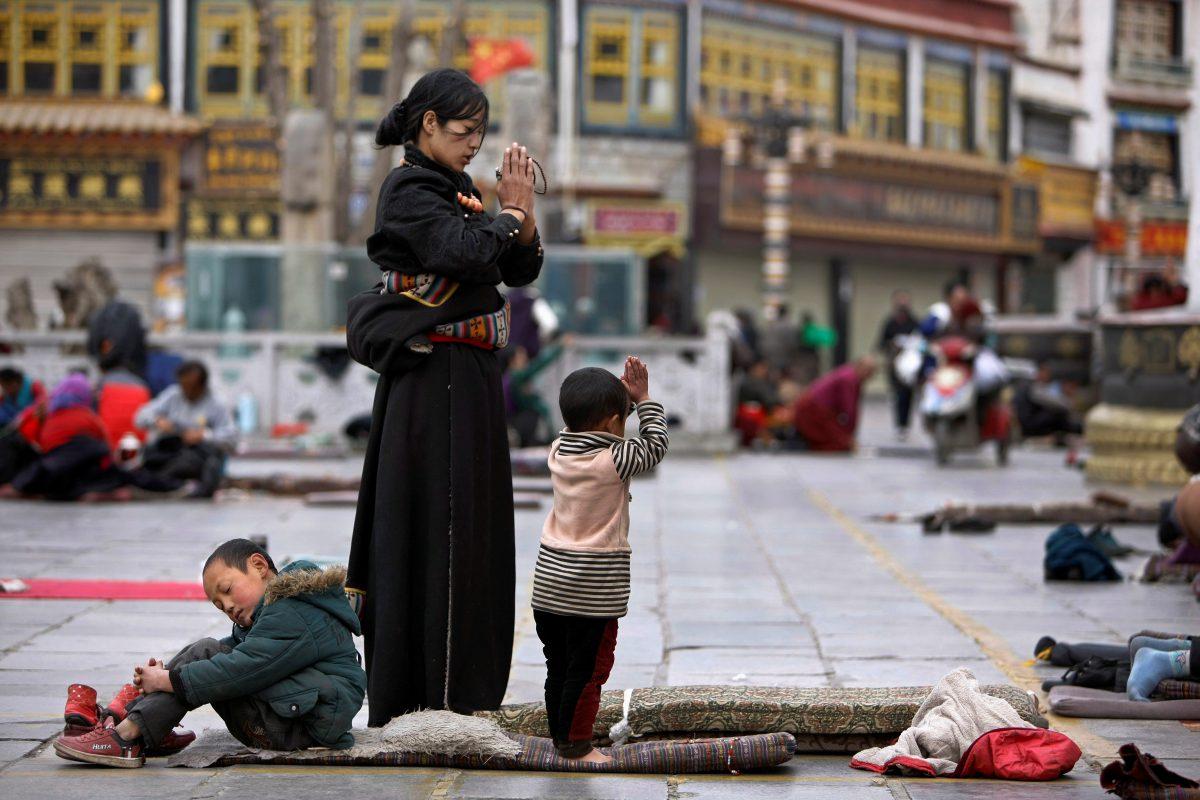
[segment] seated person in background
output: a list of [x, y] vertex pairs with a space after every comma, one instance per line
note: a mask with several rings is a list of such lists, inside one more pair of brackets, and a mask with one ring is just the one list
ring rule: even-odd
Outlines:
[[1168, 261], [1161, 273], [1152, 273], [1143, 278], [1138, 292], [1130, 299], [1129, 310], [1134, 311], [1149, 310], [1182, 305], [1187, 303], [1189, 288], [1178, 280], [1178, 273], [1173, 261]]
[[1014, 397], [1014, 407], [1023, 435], [1027, 437], [1056, 436], [1061, 442], [1067, 434], [1082, 435], [1082, 424], [1072, 416], [1071, 397], [1074, 388], [1071, 384], [1054, 380], [1048, 367], [1044, 362], [1038, 366], [1035, 380], [1021, 383], [1017, 388]]
[[737, 405], [735, 421], [735, 428], [740, 432], [742, 445], [747, 446], [759, 439], [771, 440], [772, 417], [781, 403], [780, 395], [769, 364], [764, 360], [758, 360], [752, 364], [742, 378], [737, 390]]
[[48, 400], [27, 409], [16, 421], [16, 432], [29, 447], [28, 455], [11, 476], [11, 486], [4, 489], [4, 494], [42, 496], [55, 500], [126, 500], [131, 498], [130, 485], [152, 492], [169, 492], [180, 488], [182, 482], [151, 474], [139, 469], [120, 469], [115, 465], [108, 431], [102, 419], [92, 410], [93, 395], [87, 376], [73, 372], [55, 388]]
[[33, 380], [17, 369], [10, 367], [0, 368], [0, 427], [4, 427], [14, 421], [22, 411], [45, 398], [45, 389], [41, 383]]
[[175, 479], [198, 481], [191, 497], [212, 497], [219, 485], [224, 472], [226, 457], [236, 441], [237, 430], [227, 409], [213, 397], [208, 385], [209, 377], [207, 368], [200, 361], [186, 361], [177, 370], [177, 384], [169, 388], [137, 412], [135, 422], [138, 427], [150, 432], [151, 440], [144, 451], [143, 464], [146, 469]]
[[97, 399], [97, 412], [108, 430], [110, 447], [115, 450], [123, 437], [127, 434], [133, 434], [142, 442], [147, 435], [134, 424], [137, 411], [152, 400], [147, 384], [124, 366], [118, 366], [103, 372], [98, 384]]
[[147, 665], [134, 667], [134, 681], [144, 695], [124, 706], [124, 717], [108, 727], [102, 723], [82, 735], [62, 735], [55, 741], [55, 752], [64, 759], [117, 767], [143, 767], [147, 750], [163, 744], [188, 711], [210, 703], [236, 738], [248, 747], [287, 751], [317, 747], [344, 749], [353, 746], [352, 721], [365, 700], [366, 680], [352, 636], [361, 634], [360, 624], [344, 594], [345, 569], [337, 566], [322, 571], [312, 562], [296, 561], [279, 572], [267, 552], [247, 539], [234, 539], [223, 544], [209, 556], [201, 573], [207, 598], [234, 623], [231, 635], [219, 641], [209, 637], [190, 644], [163, 666], [151, 658]]
[[863, 356], [856, 361], [837, 368], [818, 379], [804, 392], [796, 403], [794, 411], [794, 425], [797, 433], [806, 443], [810, 450], [832, 452], [848, 452], [854, 449], [862, 385], [876, 372], [877, 362], [872, 356]]

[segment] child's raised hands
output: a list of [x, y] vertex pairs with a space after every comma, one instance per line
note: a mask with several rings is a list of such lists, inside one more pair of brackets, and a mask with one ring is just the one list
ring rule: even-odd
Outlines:
[[627, 388], [634, 403], [640, 403], [649, 398], [648, 385], [648, 369], [643, 361], [633, 355], [626, 358], [624, 374], [621, 379]]

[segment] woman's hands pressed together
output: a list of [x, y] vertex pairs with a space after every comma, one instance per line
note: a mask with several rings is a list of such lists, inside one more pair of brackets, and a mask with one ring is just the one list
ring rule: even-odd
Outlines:
[[505, 149], [497, 190], [502, 213], [509, 213], [522, 223], [518, 239], [523, 244], [529, 244], [534, 240], [536, 232], [536, 222], [534, 216], [534, 185], [535, 175], [533, 163], [529, 157], [527, 148], [515, 142]]

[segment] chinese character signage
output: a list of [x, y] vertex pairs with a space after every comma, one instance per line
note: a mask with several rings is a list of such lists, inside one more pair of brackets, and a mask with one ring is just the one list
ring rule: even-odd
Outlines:
[[594, 201], [588, 204], [585, 239], [590, 245], [630, 247], [644, 255], [650, 256], [662, 251], [683, 252], [688, 230], [687, 208], [684, 204], [672, 201], [650, 202], [622, 201]]

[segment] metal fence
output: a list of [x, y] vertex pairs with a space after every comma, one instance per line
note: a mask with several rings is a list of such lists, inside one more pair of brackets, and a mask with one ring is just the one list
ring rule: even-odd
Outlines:
[[[343, 334], [265, 333], [228, 334], [193, 332], [149, 337], [150, 347], [207, 363], [213, 392], [233, 409], [252, 397], [257, 410], [257, 428], [263, 432], [278, 423], [307, 422], [312, 433], [338, 432], [353, 416], [370, 413], [378, 374], [352, 361], [338, 363], [338, 356], [346, 352]], [[707, 449], [727, 448], [731, 405], [728, 344], [721, 335], [704, 338], [669, 338], [581, 337], [573, 340], [562, 356], [541, 375], [536, 386], [556, 414], [558, 386], [569, 371], [582, 366], [603, 366], [618, 372], [626, 354], [637, 354], [650, 365], [652, 396], [664, 404], [682, 440]], [[51, 387], [73, 370], [83, 369], [96, 378], [97, 369], [84, 352], [85, 333], [81, 331], [42, 333], [0, 332], [0, 356], [0, 365], [12, 364]]]

